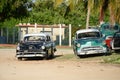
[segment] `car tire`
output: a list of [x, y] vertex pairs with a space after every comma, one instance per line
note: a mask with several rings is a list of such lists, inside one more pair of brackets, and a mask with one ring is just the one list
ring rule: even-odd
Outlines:
[[51, 48], [51, 55], [49, 57], [50, 59], [54, 58], [54, 52], [55, 52], [53, 48]]
[[46, 54], [45, 54], [43, 59], [46, 60], [48, 59], [48, 51], [46, 51]]
[[54, 58], [54, 53], [52, 53], [49, 58], [51, 59]]
[[107, 53], [105, 53], [105, 56], [111, 55], [112, 53], [112, 49], [107, 47]]
[[20, 61], [22, 61], [22, 57], [20, 57], [16, 58]]
[[84, 55], [76, 55], [80, 58], [86, 58], [88, 56]]

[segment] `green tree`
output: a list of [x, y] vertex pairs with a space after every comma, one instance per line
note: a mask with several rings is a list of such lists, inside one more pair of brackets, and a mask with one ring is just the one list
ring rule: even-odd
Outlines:
[[4, 22], [6, 18], [7, 19], [10, 19], [11, 17], [16, 18], [22, 18], [23, 16], [27, 16], [28, 15], [28, 11], [25, 5], [26, 2], [28, 2], [28, 0], [0, 0], [0, 22]]
[[[120, 11], [120, 4], [119, 6], [120, 1], [116, 0], [95, 0], [97, 1], [97, 5], [94, 6], [98, 8], [96, 9], [100, 11], [97, 11], [101, 13], [100, 14], [99, 19], [100, 23], [104, 21], [105, 18], [103, 17], [107, 16], [105, 12], [107, 12], [107, 15], [109, 13], [109, 20], [111, 24], [112, 25], [113, 25], [117, 22], [119, 22], [119, 20], [120, 14], [118, 14]], [[108, 12], [108, 11], [109, 11], [110, 12]]]

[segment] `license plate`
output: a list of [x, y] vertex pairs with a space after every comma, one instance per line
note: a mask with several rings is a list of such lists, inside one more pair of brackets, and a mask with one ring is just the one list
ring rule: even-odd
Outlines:
[[26, 52], [28, 52], [28, 50], [23, 51]]

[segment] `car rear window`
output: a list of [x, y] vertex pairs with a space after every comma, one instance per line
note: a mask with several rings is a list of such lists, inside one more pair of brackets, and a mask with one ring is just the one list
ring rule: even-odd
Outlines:
[[120, 38], [120, 33], [116, 33], [115, 37]]

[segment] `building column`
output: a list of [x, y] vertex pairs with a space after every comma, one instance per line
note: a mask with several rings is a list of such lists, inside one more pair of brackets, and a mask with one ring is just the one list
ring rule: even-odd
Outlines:
[[62, 27], [60, 23], [59, 25], [59, 46], [63, 45], [62, 44], [62, 39], [61, 41], [62, 32], [61, 34], [62, 28], [61, 30]]
[[37, 23], [35, 23], [35, 26], [34, 33], [37, 33]]
[[9, 30], [7, 26], [6, 30], [7, 28], [7, 44], [9, 40]]
[[28, 34], [28, 26], [26, 29], [26, 34]]
[[1, 36], [3, 36], [3, 28], [1, 28]]
[[13, 39], [12, 43], [15, 43], [15, 28], [13, 26], [13, 31], [12, 36], [13, 34]]
[[18, 35], [18, 40], [20, 41], [22, 36], [21, 35], [21, 27], [19, 27], [18, 33], [19, 37]]
[[71, 24], [69, 24], [69, 47], [71, 47], [71, 30], [72, 32], [71, 28]]

